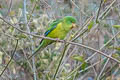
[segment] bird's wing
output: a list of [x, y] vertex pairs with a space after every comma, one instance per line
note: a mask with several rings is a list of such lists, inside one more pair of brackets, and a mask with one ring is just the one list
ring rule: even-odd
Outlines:
[[[44, 36], [46, 36], [55, 29], [60, 22], [62, 22], [62, 20], [60, 19], [58, 19], [54, 21], [47, 26], [49, 26], [47, 30], [44, 34]], [[40, 42], [40, 44], [41, 44], [44, 39], [43, 38]]]
[[59, 19], [57, 20], [56, 20], [49, 24], [49, 26], [47, 30], [44, 34], [44, 36], [46, 36], [56, 28], [58, 24], [63, 20]]

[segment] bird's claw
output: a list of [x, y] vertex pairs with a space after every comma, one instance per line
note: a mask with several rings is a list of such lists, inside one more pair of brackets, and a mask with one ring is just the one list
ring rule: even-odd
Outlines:
[[56, 38], [56, 42], [60, 42], [60, 39], [58, 38]]

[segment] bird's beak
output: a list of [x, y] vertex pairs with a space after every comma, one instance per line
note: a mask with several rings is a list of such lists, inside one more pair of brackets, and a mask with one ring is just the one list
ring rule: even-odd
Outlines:
[[72, 23], [72, 28], [76, 28], [78, 26], [74, 23]]

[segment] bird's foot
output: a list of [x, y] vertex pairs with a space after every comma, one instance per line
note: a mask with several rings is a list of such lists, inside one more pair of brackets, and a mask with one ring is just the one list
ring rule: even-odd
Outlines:
[[61, 42], [59, 38], [56, 38], [56, 42]]

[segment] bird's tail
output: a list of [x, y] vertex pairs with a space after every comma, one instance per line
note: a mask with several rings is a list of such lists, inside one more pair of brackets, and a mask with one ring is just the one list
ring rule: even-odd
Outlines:
[[37, 54], [37, 52], [42, 50], [43, 48], [41, 43], [35, 50], [32, 54], [28, 59], [30, 59]]

